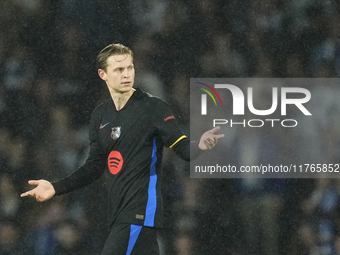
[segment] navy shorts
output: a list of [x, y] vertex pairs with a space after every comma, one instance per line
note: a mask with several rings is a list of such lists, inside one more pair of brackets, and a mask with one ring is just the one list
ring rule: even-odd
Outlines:
[[105, 243], [102, 253], [102, 255], [146, 255], [144, 254], [153, 255], [159, 255], [159, 248], [157, 240], [157, 229], [149, 227], [125, 223], [120, 223], [113, 226]]

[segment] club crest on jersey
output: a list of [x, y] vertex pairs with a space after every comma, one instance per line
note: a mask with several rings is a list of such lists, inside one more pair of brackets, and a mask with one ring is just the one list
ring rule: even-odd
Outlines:
[[121, 126], [117, 126], [119, 127], [112, 127], [111, 138], [114, 140], [116, 140], [120, 137], [121, 133]]

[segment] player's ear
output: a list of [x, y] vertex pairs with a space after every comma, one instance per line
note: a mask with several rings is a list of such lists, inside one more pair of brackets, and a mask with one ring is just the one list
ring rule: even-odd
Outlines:
[[102, 69], [98, 69], [98, 73], [99, 77], [103, 80], [106, 80], [106, 72]]

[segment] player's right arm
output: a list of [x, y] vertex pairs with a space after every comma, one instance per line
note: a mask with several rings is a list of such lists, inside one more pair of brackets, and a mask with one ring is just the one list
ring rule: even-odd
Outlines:
[[89, 155], [84, 165], [69, 175], [62, 179], [52, 183], [48, 181], [44, 180], [33, 180], [29, 181], [29, 185], [36, 185], [37, 187], [20, 195], [23, 197], [31, 197], [36, 198], [37, 201], [42, 202], [52, 198], [53, 196], [57, 195], [61, 195], [72, 191], [80, 188], [91, 183], [100, 178], [104, 171], [105, 170], [106, 162], [105, 156], [97, 134], [97, 132], [99, 125], [95, 117], [95, 110], [91, 117], [90, 126], [90, 150]]
[[106, 159], [103, 152], [100, 144], [94, 141], [92, 141], [90, 145], [90, 150], [89, 155], [84, 165], [72, 173], [68, 176], [58, 181], [52, 183], [53, 186], [57, 195], [61, 195], [72, 191], [78, 189], [91, 183], [100, 178], [104, 172], [106, 164]]
[[85, 164], [81, 167], [69, 175], [62, 179], [58, 181], [52, 183], [48, 181], [44, 180], [30, 180], [28, 183], [31, 185], [36, 185], [37, 187], [20, 195], [22, 197], [30, 197], [34, 198], [39, 202], [43, 202], [50, 199], [56, 195], [61, 195], [72, 191], [78, 189], [91, 183], [100, 178], [104, 171], [106, 162], [101, 152], [102, 151], [98, 149], [98, 145], [92, 143], [90, 147], [90, 151], [89, 156]]
[[30, 197], [34, 198], [39, 202], [43, 202], [50, 199], [56, 195], [61, 195], [72, 191], [80, 188], [91, 183], [100, 178], [104, 171], [106, 162], [101, 149], [100, 145], [94, 142], [91, 142], [89, 156], [84, 165], [69, 175], [62, 179], [58, 181], [52, 183], [48, 181], [44, 180], [30, 180], [28, 183], [31, 185], [36, 185], [37, 187], [20, 195], [22, 197]]
[[84, 165], [72, 173], [68, 176], [58, 181], [52, 183], [53, 186], [57, 195], [61, 195], [72, 191], [94, 182], [96, 180], [101, 177], [105, 169], [106, 163], [106, 159], [103, 148], [102, 148], [98, 134], [99, 127], [100, 123], [99, 119], [101, 115], [102, 111], [102, 107], [98, 106], [93, 112], [91, 116], [90, 125], [89, 135], [90, 143], [90, 149], [88, 157]]

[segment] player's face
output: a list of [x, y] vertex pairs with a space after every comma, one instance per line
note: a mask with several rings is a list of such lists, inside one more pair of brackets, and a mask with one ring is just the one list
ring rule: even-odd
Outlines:
[[108, 65], [105, 71], [101, 69], [98, 71], [99, 75], [107, 84], [110, 92], [117, 93], [123, 93], [131, 91], [134, 83], [135, 73], [133, 62], [131, 55], [112, 55], [107, 60]]

